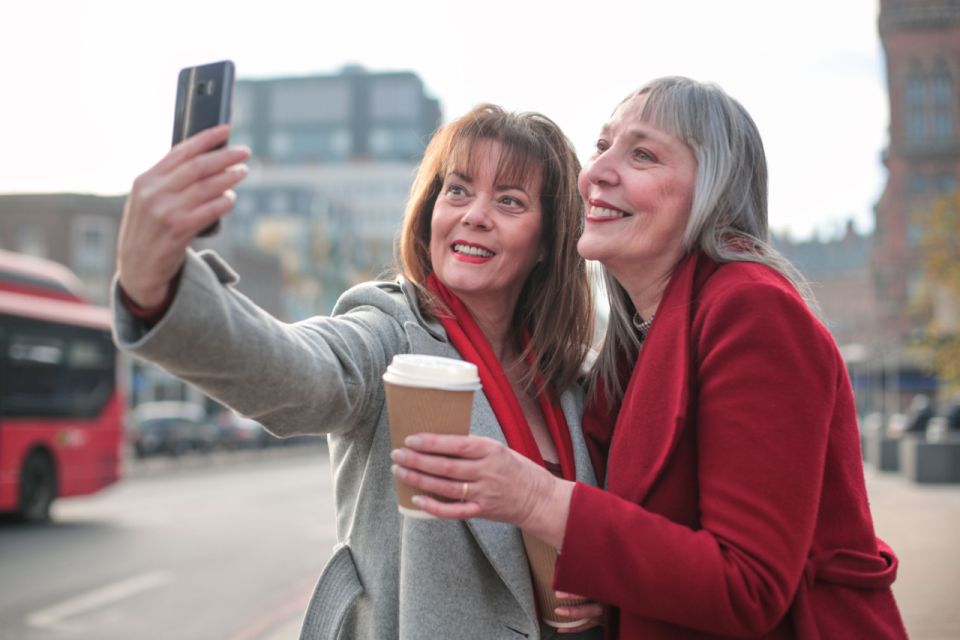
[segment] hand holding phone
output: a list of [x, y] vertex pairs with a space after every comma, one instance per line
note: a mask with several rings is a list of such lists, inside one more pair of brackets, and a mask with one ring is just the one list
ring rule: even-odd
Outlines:
[[[205, 129], [230, 122], [232, 96], [235, 72], [235, 66], [231, 60], [216, 62], [182, 69], [179, 73], [172, 146]], [[219, 222], [215, 222], [200, 232], [197, 236], [208, 236], [214, 234], [219, 228]]]

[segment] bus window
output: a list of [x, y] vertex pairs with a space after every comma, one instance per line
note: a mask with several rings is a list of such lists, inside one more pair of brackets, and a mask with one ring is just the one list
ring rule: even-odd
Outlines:
[[115, 361], [114, 348], [106, 331], [1, 315], [0, 324], [3, 328], [0, 344], [0, 369], [3, 373], [0, 383], [0, 415], [12, 417], [17, 416], [90, 418], [100, 414], [113, 392], [115, 376]]

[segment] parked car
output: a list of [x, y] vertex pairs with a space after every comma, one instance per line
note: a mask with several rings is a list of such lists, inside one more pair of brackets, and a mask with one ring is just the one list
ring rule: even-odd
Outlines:
[[133, 421], [131, 436], [136, 454], [140, 457], [159, 454], [178, 455], [191, 451], [210, 451], [216, 444], [218, 435], [216, 424], [209, 420], [202, 405], [179, 401], [157, 401], [142, 403], [134, 408], [132, 415]]
[[226, 408], [217, 415], [218, 443], [221, 447], [229, 449], [244, 449], [263, 448], [278, 443], [279, 439], [271, 434], [257, 421], [243, 416]]

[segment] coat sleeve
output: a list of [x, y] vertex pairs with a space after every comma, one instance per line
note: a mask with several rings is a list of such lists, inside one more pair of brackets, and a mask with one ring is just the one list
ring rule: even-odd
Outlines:
[[833, 340], [795, 293], [777, 284], [740, 283], [704, 302], [695, 316], [693, 335], [696, 355], [692, 395], [697, 407], [684, 428], [696, 430], [700, 529], [683, 526], [616, 495], [580, 484], [575, 488], [555, 586], [617, 606], [634, 614], [712, 633], [739, 636], [760, 635], [772, 629], [787, 612], [801, 578], [815, 528], [830, 423], [841, 373]]
[[357, 424], [374, 423], [383, 399], [381, 376], [394, 353], [406, 350], [407, 339], [398, 317], [406, 304], [404, 299], [372, 285], [358, 287], [343, 295], [333, 317], [315, 317], [292, 325], [279, 321], [233, 288], [237, 275], [214, 253], [189, 253], [173, 305], [156, 325], [147, 330], [120, 302], [115, 281], [113, 299], [114, 337], [119, 347], [142, 359], [158, 365], [226, 405], [258, 421], [278, 435], [314, 434], [344, 431]]

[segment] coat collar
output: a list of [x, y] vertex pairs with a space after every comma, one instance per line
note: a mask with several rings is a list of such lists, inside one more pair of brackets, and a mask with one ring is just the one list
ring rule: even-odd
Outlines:
[[718, 266], [699, 252], [693, 252], [681, 260], [670, 279], [656, 313], [655, 319], [634, 366], [616, 422], [607, 470], [608, 490], [640, 504], [651, 490], [674, 450], [688, 420], [690, 388], [693, 365], [691, 334], [696, 295], [706, 279]]
[[422, 327], [434, 338], [439, 341], [448, 342], [447, 336], [439, 320], [425, 317], [420, 309], [417, 288], [414, 284], [403, 276], [398, 276], [396, 282], [406, 299], [412, 313]]

